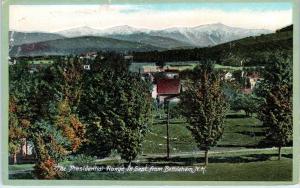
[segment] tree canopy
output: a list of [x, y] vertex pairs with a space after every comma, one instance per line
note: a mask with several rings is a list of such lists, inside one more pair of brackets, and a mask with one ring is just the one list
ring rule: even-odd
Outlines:
[[208, 159], [207, 154], [210, 147], [215, 146], [217, 142], [221, 137], [223, 133], [223, 126], [226, 114], [228, 107], [225, 97], [221, 89], [219, 76], [213, 70], [213, 64], [209, 61], [208, 61], [195, 68], [195, 70], [199, 76], [195, 80], [190, 80], [184, 85], [185, 91], [181, 94], [180, 99], [181, 99], [180, 104], [183, 110], [182, 109], [183, 114], [187, 119], [189, 123], [187, 127], [191, 132], [196, 141], [200, 150], [204, 150], [206, 157], [205, 164], [208, 165]]

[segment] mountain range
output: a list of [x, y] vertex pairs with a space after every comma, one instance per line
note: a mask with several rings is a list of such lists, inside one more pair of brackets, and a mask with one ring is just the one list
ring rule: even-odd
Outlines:
[[142, 28], [137, 28], [126, 25], [113, 27], [106, 29], [99, 30], [88, 27], [82, 27], [66, 30], [55, 32], [66, 37], [89, 36], [101, 36], [120, 39], [120, 35], [124, 36], [131, 35], [127, 40], [134, 41], [139, 40], [132, 37], [133, 35], [142, 34], [150, 36], [163, 37], [179, 41], [193, 46], [202, 47], [211, 46], [243, 38], [250, 36], [258, 36], [256, 35], [271, 33], [272, 31], [264, 29], [247, 29], [227, 26], [221, 23], [214, 24], [202, 25], [194, 27], [175, 27], [158, 30], [153, 30]]
[[235, 40], [251, 36], [258, 36], [258, 35], [271, 33], [273, 31], [262, 29], [249, 29], [226, 26], [226, 25], [219, 23], [214, 24], [202, 25], [195, 27], [176, 27], [157, 30], [153, 30], [142, 28], [137, 28], [126, 25], [120, 26], [100, 30], [88, 27], [81, 27], [50, 33], [36, 32], [32, 33], [24, 32], [10, 31], [10, 56], [43, 55], [51, 55], [77, 53], [83, 53], [89, 50], [104, 50], [127, 51], [145, 51], [156, 50], [177, 49], [201, 47], [213, 46]]

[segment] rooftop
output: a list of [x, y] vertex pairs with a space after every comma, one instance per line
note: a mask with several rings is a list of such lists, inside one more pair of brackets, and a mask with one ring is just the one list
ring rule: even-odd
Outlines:
[[176, 95], [180, 93], [180, 80], [178, 79], [167, 79], [163, 78], [165, 79], [159, 79], [157, 82], [157, 94], [160, 95]]

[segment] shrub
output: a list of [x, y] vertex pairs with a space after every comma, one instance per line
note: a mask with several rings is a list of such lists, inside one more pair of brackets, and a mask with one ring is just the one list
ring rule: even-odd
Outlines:
[[76, 155], [73, 159], [74, 163], [73, 161], [73, 165], [78, 166], [91, 166], [95, 165], [95, 162], [97, 158], [95, 157], [90, 156], [82, 154], [78, 154], [80, 155]]

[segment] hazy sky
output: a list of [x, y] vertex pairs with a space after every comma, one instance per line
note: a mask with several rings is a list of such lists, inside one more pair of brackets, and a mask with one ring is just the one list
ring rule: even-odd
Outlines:
[[9, 10], [10, 12], [10, 30], [27, 31], [40, 31], [53, 32], [66, 29], [84, 26], [88, 26], [97, 29], [102, 29], [122, 25], [126, 25], [143, 28], [158, 29], [180, 26], [191, 27], [200, 25], [220, 22], [226, 25], [238, 27], [268, 29], [274, 30], [288, 25], [292, 23], [292, 4], [288, 3], [178, 3], [158, 4], [141, 4], [135, 5], [129, 4], [111, 5], [107, 4], [97, 5], [11, 5]]

